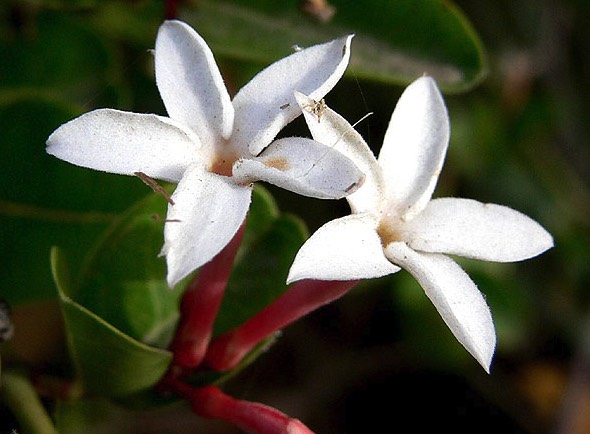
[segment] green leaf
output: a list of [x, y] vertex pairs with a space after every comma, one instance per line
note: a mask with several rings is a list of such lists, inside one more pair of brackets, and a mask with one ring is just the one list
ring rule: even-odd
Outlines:
[[169, 367], [172, 357], [170, 352], [145, 345], [117, 329], [83, 306], [73, 300], [67, 295], [72, 290], [66, 287], [68, 279], [64, 274], [63, 256], [58, 249], [53, 249], [51, 257], [52, 268], [57, 286], [64, 317], [70, 352], [85, 391], [98, 396], [120, 396], [138, 392], [153, 387]]
[[7, 289], [2, 295], [13, 305], [36, 299], [49, 298], [55, 295], [47, 258], [50, 247], [58, 244], [68, 252], [75, 269], [97, 237], [112, 222], [116, 215], [148, 191], [147, 187], [139, 180], [129, 177], [107, 174], [73, 166], [45, 153], [45, 142], [50, 133], [62, 123], [78, 114], [59, 100], [38, 95], [30, 95], [14, 99], [3, 105], [0, 99], [0, 129], [3, 155], [0, 159], [0, 172], [3, 176], [0, 191], [0, 241], [3, 247], [0, 251], [0, 287]]
[[470, 88], [482, 79], [486, 71], [486, 60], [480, 41], [470, 24], [457, 7], [449, 0], [400, 0], [394, 1], [380, 0], [357, 2], [346, 0], [330, 0], [336, 11], [329, 23], [320, 22], [305, 14], [298, 7], [299, 2], [278, 2], [274, 0], [202, 0], [194, 10], [185, 10], [181, 18], [185, 19], [197, 29], [217, 55], [257, 62], [270, 63], [291, 53], [294, 45], [307, 46], [330, 40], [348, 34], [355, 33], [348, 72], [356, 77], [398, 84], [406, 84], [425, 73], [433, 76], [445, 91], [458, 91]]
[[[53, 252], [52, 263], [54, 278], [58, 286], [72, 356], [86, 390], [104, 396], [125, 396], [123, 403], [127, 406], [144, 407], [163, 404], [169, 401], [146, 392], [165, 371], [170, 361], [171, 353], [146, 344], [165, 347], [176, 324], [181, 284], [173, 290], [167, 288], [165, 279], [166, 273], [164, 260], [158, 256], [162, 240], [162, 221], [152, 217], [165, 215], [166, 201], [161, 196], [153, 194], [141, 201], [114, 223], [88, 257], [77, 285], [72, 285], [58, 250]], [[217, 322], [218, 332], [232, 327], [247, 319], [279, 295], [286, 289], [285, 277], [296, 252], [305, 239], [306, 232], [301, 222], [293, 216], [280, 215], [272, 196], [263, 188], [257, 187], [254, 192], [245, 235]], [[253, 361], [275, 339], [271, 337], [260, 345], [235, 369], [227, 373], [203, 373], [190, 380], [195, 384], [223, 383]]]
[[178, 300], [181, 294], [182, 284], [171, 290], [166, 283], [166, 262], [159, 254], [163, 243], [163, 229], [167, 203], [163, 197], [153, 193], [127, 211], [107, 232], [96, 247], [89, 255], [76, 287], [71, 295], [76, 301], [110, 324], [123, 332], [144, 343], [162, 348], [166, 347], [172, 336], [178, 316]]
[[274, 198], [268, 190], [259, 183], [255, 185], [252, 196], [252, 201], [249, 210], [244, 234], [240, 249], [237, 255], [236, 262], [247, 252], [247, 248], [266, 232], [270, 229], [273, 223], [279, 216], [280, 212]]
[[[153, 194], [141, 201], [124, 215], [111, 227], [88, 257], [79, 278], [79, 282], [67, 295], [116, 328], [142, 342], [164, 348], [170, 340], [178, 315], [178, 300], [185, 285], [181, 284], [171, 290], [166, 285], [166, 265], [164, 259], [158, 256], [162, 244], [163, 218], [166, 212], [166, 201], [161, 196]], [[285, 281], [289, 266], [306, 236], [306, 231], [301, 221], [292, 216], [281, 216], [272, 196], [262, 187], [257, 186], [254, 191], [243, 242], [237, 255], [234, 268], [217, 322], [217, 331], [226, 330], [244, 321], [286, 290]]]

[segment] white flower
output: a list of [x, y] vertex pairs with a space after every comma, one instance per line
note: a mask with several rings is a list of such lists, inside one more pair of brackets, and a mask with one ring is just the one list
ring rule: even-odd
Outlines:
[[[480, 291], [458, 264], [444, 253], [490, 261], [506, 262], [523, 260], [537, 255], [553, 246], [553, 238], [540, 225], [528, 217], [507, 207], [458, 198], [431, 199], [446, 153], [450, 132], [448, 116], [444, 102], [434, 80], [423, 76], [408, 87], [398, 102], [385, 135], [384, 143], [377, 160], [359, 134], [340, 115], [325, 107], [320, 119], [310, 110], [303, 110], [306, 120], [314, 138], [350, 157], [366, 175], [364, 185], [347, 198], [353, 213], [325, 224], [306, 242], [298, 253], [289, 274], [288, 282], [304, 279], [335, 280], [367, 279], [394, 273], [402, 266], [416, 278], [448, 326], [460, 342], [488, 372], [495, 347], [496, 338], [490, 311]], [[308, 97], [298, 94], [297, 98], [303, 108], [310, 107], [314, 102]]]
[[[266, 180], [301, 194], [322, 198], [341, 198], [364, 176], [350, 161], [336, 151], [327, 155], [325, 146], [305, 138], [285, 138], [269, 144], [280, 130], [302, 112], [292, 93], [297, 89], [320, 99], [336, 84], [348, 64], [351, 36], [299, 51], [269, 66], [257, 75], [231, 100], [209, 47], [191, 27], [181, 21], [166, 21], [159, 29], [155, 50], [155, 72], [157, 85], [169, 117], [100, 109], [85, 114], [61, 126], [47, 140], [47, 152], [70, 163], [107, 172], [130, 175], [140, 171], [150, 177], [178, 183], [169, 208], [164, 232], [165, 242], [162, 252], [167, 257], [168, 281], [170, 287], [215, 256], [232, 238], [245, 218], [251, 198], [251, 181]], [[323, 162], [321, 170], [317, 167], [318, 159]]]

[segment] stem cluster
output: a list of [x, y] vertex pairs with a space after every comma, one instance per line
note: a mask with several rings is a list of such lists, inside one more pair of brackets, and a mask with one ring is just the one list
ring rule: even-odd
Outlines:
[[181, 301], [181, 319], [171, 346], [174, 357], [171, 369], [161, 382], [160, 389], [176, 394], [189, 402], [194, 412], [203, 417], [227, 421], [252, 434], [313, 434], [310, 430], [298, 420], [289, 417], [275, 409], [262, 404], [234, 399], [212, 385], [194, 387], [183, 381], [183, 377], [201, 368], [222, 372], [235, 368], [251, 350], [266, 338], [282, 328], [314, 310], [340, 297], [349, 291], [359, 281], [326, 281], [304, 280], [293, 284], [278, 298], [246, 322], [225, 334], [212, 338], [212, 331], [243, 235], [245, 222], [229, 244], [205, 266], [188, 286]]

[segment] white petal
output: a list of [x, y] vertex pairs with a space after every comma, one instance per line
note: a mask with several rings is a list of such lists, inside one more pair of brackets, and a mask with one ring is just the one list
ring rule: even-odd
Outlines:
[[302, 113], [292, 93], [296, 90], [309, 95], [313, 98], [320, 99], [333, 88], [345, 71], [349, 60], [351, 35], [328, 43], [314, 46], [297, 52], [272, 64], [257, 75], [237, 93], [233, 101], [236, 114], [233, 142], [236, 147], [244, 152], [248, 149], [254, 155], [258, 155], [274, 138], [283, 127]]
[[483, 296], [474, 283], [458, 264], [448, 257], [443, 255], [430, 253], [417, 253], [402, 242], [388, 244], [385, 253], [388, 258], [408, 271], [415, 277], [449, 328], [458, 340], [488, 373], [496, 344], [496, 337], [492, 317], [488, 306]]
[[508, 207], [492, 204], [485, 204], [474, 200], [450, 198], [432, 200], [424, 210], [404, 227], [401, 237], [413, 248], [421, 251], [446, 253], [490, 261], [508, 262], [524, 260], [536, 256], [553, 246], [553, 240], [550, 234], [536, 222], [527, 216]]
[[230, 98], [211, 51], [203, 39], [188, 25], [179, 21], [166, 21], [160, 28], [157, 36], [155, 52], [155, 69], [157, 85], [168, 113], [170, 117], [190, 127], [199, 137], [204, 145], [208, 147], [221, 143], [221, 138], [228, 138], [232, 132], [234, 113]]
[[377, 221], [369, 213], [351, 215], [328, 222], [315, 232], [300, 249], [292, 265], [287, 279], [288, 283], [304, 279], [329, 280], [350, 280], [376, 278], [399, 271], [399, 267], [395, 266], [385, 258], [380, 239], [376, 231]]
[[446, 155], [450, 133], [448, 114], [441, 94], [434, 80], [429, 77], [422, 77], [411, 84], [403, 93], [394, 111], [384, 138], [384, 143], [378, 158], [388, 186], [388, 196], [390, 200], [391, 212], [409, 218], [421, 210], [429, 200], [433, 192]]
[[313, 137], [317, 141], [340, 152], [353, 161], [358, 168], [365, 174], [365, 180], [361, 188], [346, 197], [354, 213], [367, 212], [375, 212], [380, 209], [382, 197], [385, 193], [384, 188], [383, 173], [373, 153], [361, 136], [344, 118], [325, 105], [318, 102], [299, 92], [295, 92], [295, 96], [299, 105], [302, 109], [306, 121]]
[[200, 143], [194, 134], [167, 118], [149, 114], [139, 114], [109, 109], [99, 109], [85, 114], [59, 127], [47, 140], [47, 152], [61, 159], [76, 165], [113, 173], [131, 175], [137, 172], [142, 172], [151, 177], [171, 181], [178, 182], [189, 165], [200, 161]]
[[306, 196], [325, 199], [340, 199], [356, 189], [361, 185], [364, 179], [363, 173], [356, 167], [352, 161], [339, 152], [310, 139], [291, 137], [277, 140], [267, 147], [262, 154], [251, 159], [240, 159], [234, 164], [232, 172], [234, 177], [238, 182], [245, 183], [262, 180]]
[[176, 205], [169, 205], [167, 219], [164, 232], [165, 243], [161, 253], [166, 256], [168, 267], [168, 282], [170, 287], [193, 271], [209, 261], [226, 246], [235, 234], [244, 220], [249, 207], [251, 196], [251, 188], [237, 185], [231, 182], [231, 178], [210, 173], [202, 170], [197, 166], [193, 166], [187, 172], [179, 184], [172, 197]]

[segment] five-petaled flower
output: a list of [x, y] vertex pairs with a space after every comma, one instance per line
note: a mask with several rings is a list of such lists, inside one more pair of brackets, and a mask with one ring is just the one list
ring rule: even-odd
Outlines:
[[326, 153], [325, 146], [306, 138], [286, 138], [271, 142], [282, 128], [302, 112], [292, 93], [298, 90], [320, 99], [337, 83], [348, 64], [351, 36], [299, 51], [269, 66], [256, 76], [231, 100], [209, 47], [191, 27], [181, 21], [166, 21], [159, 30], [155, 48], [155, 72], [157, 85], [169, 117], [104, 109], [92, 111], [61, 126], [47, 140], [47, 153], [74, 164], [113, 173], [132, 175], [139, 172], [149, 177], [178, 183], [170, 204], [164, 232], [165, 243], [161, 253], [167, 257], [168, 281], [170, 287], [215, 256], [232, 238], [245, 218], [251, 198], [251, 181], [264, 180], [304, 195], [322, 198], [341, 198], [362, 181], [362, 173], [347, 159], [337, 152]]
[[360, 136], [347, 121], [329, 108], [324, 108], [321, 119], [311, 110], [304, 110], [314, 102], [306, 95], [296, 95], [314, 139], [342, 152], [354, 161], [366, 176], [363, 186], [347, 198], [352, 210], [351, 215], [328, 222], [312, 235], [299, 251], [289, 273], [289, 283], [303, 279], [346, 280], [374, 278], [396, 272], [402, 267], [416, 278], [448, 326], [460, 342], [488, 372], [495, 347], [496, 338], [490, 310], [478, 288], [457, 263], [445, 254], [450, 254], [490, 261], [507, 262], [523, 260], [537, 255], [553, 246], [552, 236], [535, 221], [515, 210], [499, 205], [481, 203], [471, 199], [449, 198], [431, 199], [445, 157], [450, 135], [449, 119], [445, 105], [434, 79], [423, 76], [410, 85], [402, 95], [393, 113], [378, 160]]

